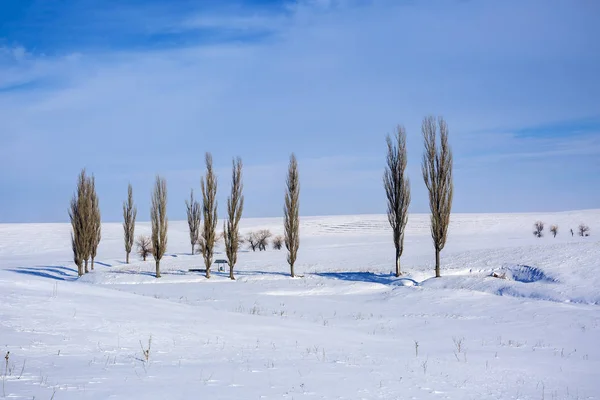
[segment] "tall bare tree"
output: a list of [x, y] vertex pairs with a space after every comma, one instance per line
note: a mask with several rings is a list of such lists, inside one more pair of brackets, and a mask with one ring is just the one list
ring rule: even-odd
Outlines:
[[123, 204], [123, 215], [124, 221], [123, 225], [124, 233], [124, 241], [126, 253], [126, 263], [129, 264], [129, 258], [134, 242], [135, 221], [137, 214], [137, 208], [134, 204], [133, 199], [132, 185], [130, 183], [128, 186], [128, 195], [127, 199]]
[[98, 247], [101, 240], [101, 215], [98, 196], [95, 187], [95, 179], [93, 175], [88, 181], [89, 187], [89, 192], [91, 208], [91, 231], [90, 241], [91, 239], [90, 248], [91, 270], [94, 270], [94, 259], [96, 258], [97, 252]]
[[87, 257], [89, 244], [88, 240], [90, 227], [86, 220], [89, 213], [89, 201], [87, 179], [85, 168], [83, 169], [78, 176], [77, 186], [76, 191], [70, 203], [69, 214], [70, 220], [72, 227], [71, 239], [74, 261], [78, 268], [78, 275], [81, 276], [84, 274], [84, 261]]
[[297, 161], [295, 156], [292, 152], [290, 159], [288, 170], [288, 174], [286, 182], [287, 189], [285, 195], [284, 218], [284, 227], [285, 245], [288, 251], [287, 260], [290, 266], [291, 277], [295, 277], [294, 269], [294, 265], [297, 258], [297, 254], [299, 246], [299, 195], [300, 187]]
[[160, 262], [167, 248], [167, 231], [168, 223], [166, 205], [167, 207], [167, 193], [166, 180], [157, 175], [152, 197], [151, 210], [152, 239], [152, 253], [154, 257], [156, 265], [156, 277], [161, 278], [160, 269]]
[[201, 217], [201, 210], [199, 202], [194, 199], [194, 193], [192, 188], [189, 203], [187, 200], [185, 201], [186, 205], [187, 218], [189, 230], [190, 241], [192, 248], [192, 256], [194, 253], [195, 247], [198, 242], [199, 238]]
[[235, 279], [233, 273], [234, 267], [237, 261], [237, 254], [239, 247], [240, 240], [239, 235], [239, 222], [242, 216], [244, 201], [242, 175], [242, 161], [239, 157], [233, 161], [231, 189], [231, 193], [227, 201], [228, 220], [224, 224], [224, 238], [225, 246], [230, 272], [230, 279]]
[[[440, 277], [440, 253], [446, 243], [451, 211], [453, 195], [453, 177], [452, 173], [453, 163], [452, 151], [448, 142], [448, 128], [444, 119], [440, 116], [437, 121], [432, 115], [424, 118], [422, 125], [422, 132], [424, 140], [425, 149], [422, 162], [422, 172], [425, 184], [429, 193], [429, 202], [431, 213], [431, 231], [436, 257], [436, 265], [435, 269], [436, 277]], [[439, 126], [439, 146], [437, 142], [437, 126]]]
[[210, 278], [210, 269], [214, 253], [214, 248], [216, 240], [217, 208], [217, 202], [216, 198], [217, 188], [217, 178], [215, 174], [214, 175], [212, 156], [208, 151], [205, 155], [206, 169], [206, 176], [201, 179], [201, 187], [203, 198], [203, 215], [204, 219], [203, 232], [201, 239], [202, 242], [201, 247], [203, 251], [203, 255], [206, 269], [206, 278]]
[[401, 270], [400, 259], [403, 252], [403, 248], [405, 229], [408, 218], [408, 208], [411, 200], [409, 179], [405, 173], [407, 163], [406, 144], [406, 134], [404, 126], [398, 126], [393, 141], [389, 134], [386, 139], [387, 143], [387, 164], [383, 179], [384, 186], [386, 193], [388, 205], [387, 212], [388, 219], [393, 231], [393, 238], [396, 252], [395, 264], [396, 262], [396, 277], [401, 276]]

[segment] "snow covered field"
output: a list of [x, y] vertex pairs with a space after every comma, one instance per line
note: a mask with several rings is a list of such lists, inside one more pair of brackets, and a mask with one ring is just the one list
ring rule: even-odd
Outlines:
[[[448, 243], [442, 254], [442, 279], [432, 278], [434, 257], [426, 215], [410, 215], [402, 261], [405, 276], [392, 277], [394, 251], [386, 216], [311, 217], [302, 219], [300, 252], [296, 271], [304, 277], [289, 278], [285, 251], [241, 252], [236, 270], [237, 281], [230, 281], [226, 272], [215, 272], [210, 280], [187, 269], [202, 266], [202, 256], [190, 254], [186, 222], [170, 221], [168, 253], [161, 263], [163, 278], [153, 278], [154, 261], [125, 263], [120, 223], [105, 224], [95, 271], [79, 279], [71, 257], [69, 224], [0, 224], [0, 348], [2, 359], [0, 398], [21, 399], [440, 399], [600, 399], [600, 210], [545, 214], [453, 214]], [[242, 232], [265, 228], [281, 233], [281, 219], [243, 219]], [[591, 237], [583, 238], [569, 234], [583, 221], [591, 227]], [[545, 236], [537, 240], [531, 232], [537, 219], [547, 222]], [[135, 235], [149, 232], [149, 223], [138, 223]], [[551, 223], [561, 227], [556, 239], [547, 231]], [[152, 338], [148, 362], [142, 355]], [[507, 280], [491, 277], [492, 271], [506, 276]], [[3, 357], [9, 351], [8, 372]]]

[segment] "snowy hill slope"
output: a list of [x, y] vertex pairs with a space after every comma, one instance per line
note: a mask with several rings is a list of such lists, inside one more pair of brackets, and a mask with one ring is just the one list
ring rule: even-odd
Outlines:
[[[600, 345], [600, 210], [538, 214], [454, 214], [448, 244], [442, 254], [442, 279], [432, 278], [434, 258], [426, 215], [410, 215], [402, 261], [405, 275], [399, 279], [392, 276], [394, 249], [385, 215], [302, 218], [298, 271], [304, 278], [288, 278], [284, 251], [240, 252], [235, 281], [228, 280], [226, 272], [216, 272], [210, 280], [187, 269], [202, 267], [202, 257], [190, 254], [186, 222], [170, 222], [168, 252], [162, 263], [163, 278], [153, 278], [153, 261], [124, 263], [121, 224], [104, 224], [96, 271], [78, 279], [71, 258], [68, 224], [0, 224], [0, 351], [10, 351], [7, 371], [2, 367], [0, 398], [35, 399], [164, 399], [283, 399], [438, 399], [571, 399], [600, 398]], [[242, 232], [265, 228], [281, 234], [281, 219], [243, 219]], [[536, 219], [559, 225], [559, 236], [533, 237], [532, 226]], [[591, 236], [583, 239], [568, 232], [584, 221], [591, 227]], [[138, 223], [136, 234], [149, 233], [149, 223]], [[149, 361], [143, 358], [151, 336]]]

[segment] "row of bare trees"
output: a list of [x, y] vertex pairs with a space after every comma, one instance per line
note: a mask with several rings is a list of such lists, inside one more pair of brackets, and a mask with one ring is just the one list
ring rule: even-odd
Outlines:
[[75, 264], [77, 265], [79, 277], [89, 272], [89, 266], [94, 270], [94, 261], [101, 238], [101, 218], [98, 198], [95, 187], [95, 180], [94, 176], [88, 177], [84, 168], [78, 178], [77, 187], [70, 204], [69, 213], [70, 220], [72, 227], [71, 241]]
[[[543, 233], [545, 225], [543, 221], [537, 221], [534, 223], [534, 227], [533, 234], [538, 238], [543, 237]], [[582, 237], [586, 237], [589, 236], [590, 227], [583, 223], [578, 226], [577, 231], [578, 235]], [[554, 238], [557, 236], [559, 228], [558, 225], [554, 224], [549, 229]], [[573, 229], [570, 230], [572, 237], [574, 234]]]
[[[430, 228], [434, 246], [436, 259], [435, 270], [436, 277], [440, 277], [440, 253], [446, 242], [453, 198], [453, 180], [452, 176], [453, 158], [448, 139], [448, 126], [442, 117], [427, 116], [423, 119], [421, 131], [423, 136], [425, 149], [422, 160], [422, 175], [429, 194], [429, 204], [431, 212], [431, 223]], [[406, 172], [407, 159], [406, 140], [406, 132], [404, 126], [398, 126], [393, 139], [388, 135], [387, 140], [387, 150], [386, 167], [383, 178], [387, 199], [387, 216], [393, 231], [393, 240], [396, 252], [395, 260], [397, 277], [402, 274], [401, 270], [400, 259], [403, 252], [405, 228], [408, 220], [408, 209], [411, 199], [410, 182]]]
[[[88, 259], [92, 269], [100, 238], [100, 212], [94, 177], [87, 177], [84, 169], [79, 176], [76, 192], [71, 202], [69, 213], [73, 230], [72, 243], [74, 258], [80, 276], [88, 271]], [[197, 245], [204, 259], [206, 278], [210, 277], [215, 245], [219, 237], [216, 230], [218, 220], [216, 195], [218, 182], [213, 167], [212, 155], [207, 152], [205, 156], [206, 170], [205, 176], [201, 178], [202, 204], [195, 200], [193, 189], [186, 204], [192, 255]], [[167, 187], [165, 178], [157, 176], [151, 198], [151, 237], [139, 236], [136, 242], [139, 254], [145, 259], [150, 253], [154, 257], [156, 268], [156, 277], [160, 278], [160, 262], [166, 251], [168, 223], [167, 212]], [[242, 161], [239, 157], [233, 160], [231, 191], [227, 201], [227, 218], [223, 227], [223, 235], [231, 280], [235, 279], [234, 270], [240, 245], [244, 240], [239, 233], [239, 226], [244, 204], [242, 171], [243, 167]], [[294, 277], [294, 267], [299, 246], [299, 178], [296, 158], [293, 153], [290, 158], [285, 197], [284, 214], [284, 224], [285, 238], [277, 237], [273, 240], [273, 247], [279, 250], [284, 242], [288, 252], [288, 260], [291, 276]], [[130, 183], [126, 200], [123, 204], [123, 222], [126, 262], [128, 263], [134, 243], [137, 208], [134, 203], [132, 187]], [[248, 235], [248, 241], [253, 249], [266, 250], [271, 233], [267, 230]]]

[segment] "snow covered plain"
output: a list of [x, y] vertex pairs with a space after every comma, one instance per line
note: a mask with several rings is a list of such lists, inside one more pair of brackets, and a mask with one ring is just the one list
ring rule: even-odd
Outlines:
[[[201, 256], [190, 255], [186, 222], [170, 222], [168, 252], [162, 263], [163, 278], [153, 278], [154, 261], [124, 263], [121, 224], [105, 223], [95, 271], [79, 279], [71, 259], [68, 224], [0, 224], [0, 350], [3, 358], [9, 350], [8, 371], [2, 357], [0, 398], [16, 399], [444, 399], [600, 399], [600, 210], [547, 214], [453, 214], [447, 247], [442, 254], [442, 279], [432, 278], [434, 258], [426, 215], [410, 215], [402, 261], [405, 274], [402, 278], [392, 277], [394, 251], [385, 215], [302, 218], [300, 252], [296, 271], [304, 277], [289, 278], [285, 251], [240, 252], [235, 281], [229, 281], [226, 272], [215, 272], [210, 280], [187, 269], [202, 266]], [[265, 228], [281, 233], [281, 219], [243, 219], [242, 232]], [[539, 219], [561, 227], [557, 237], [534, 238], [532, 224]], [[583, 221], [591, 227], [591, 237], [583, 238], [569, 234]], [[136, 234], [149, 233], [149, 223], [138, 223]], [[149, 361], [142, 355], [151, 337]], [[492, 272], [504, 273], [508, 279], [491, 278]], [[224, 258], [221, 244], [216, 258]]]

